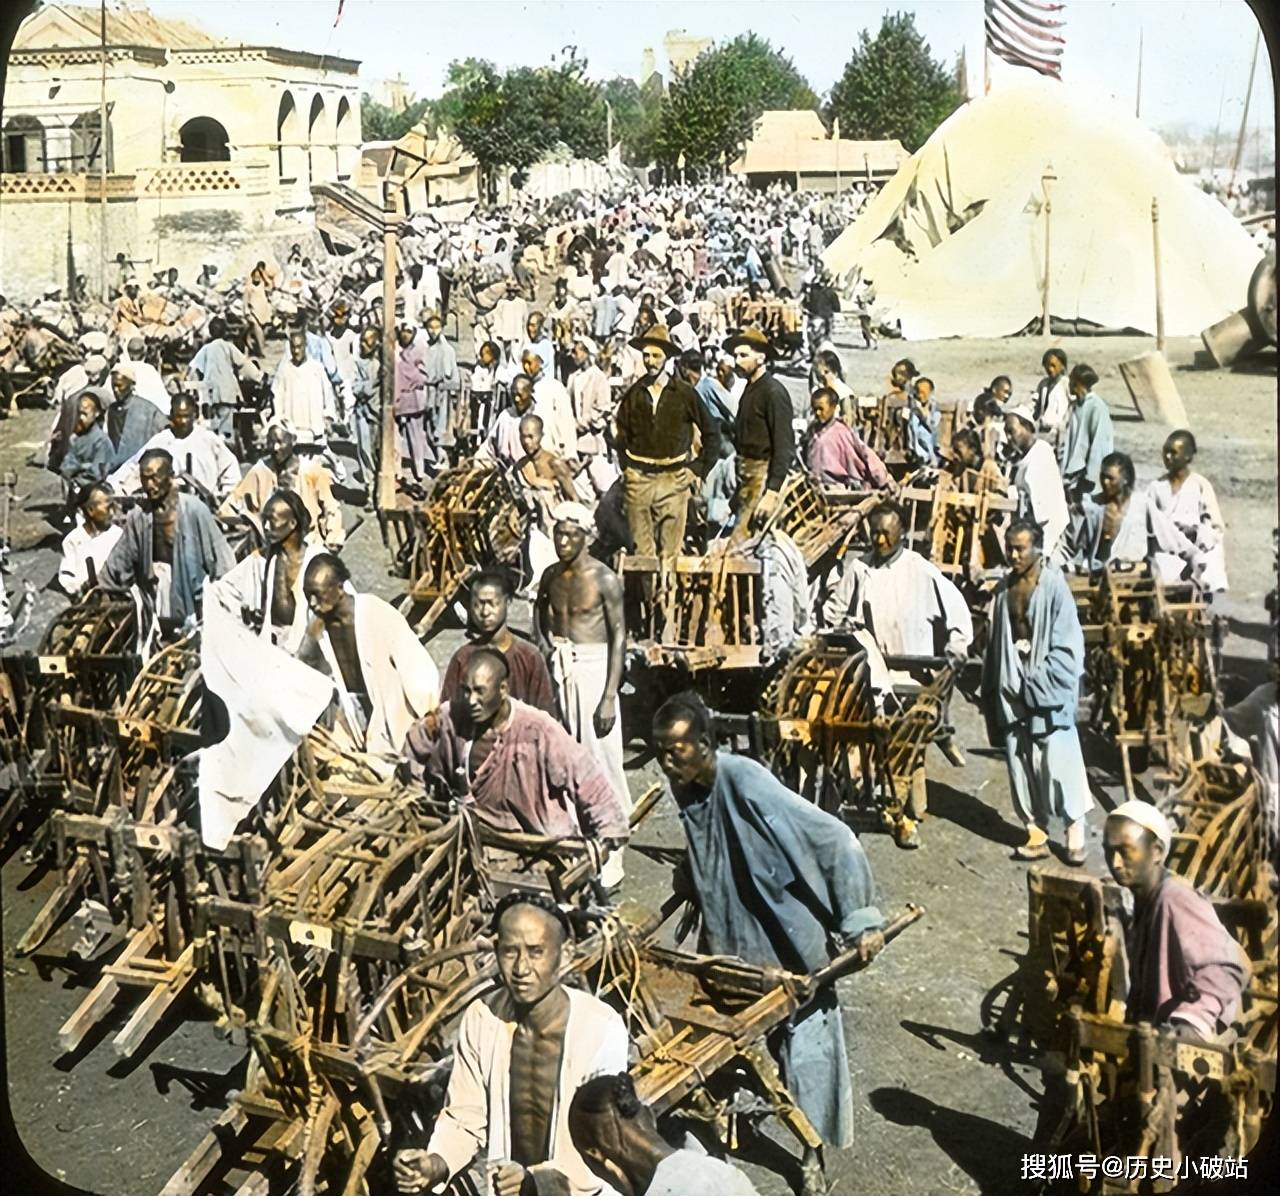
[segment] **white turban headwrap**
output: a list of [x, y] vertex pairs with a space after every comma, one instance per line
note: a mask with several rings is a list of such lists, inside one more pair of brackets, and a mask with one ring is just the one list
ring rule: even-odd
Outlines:
[[1167, 855], [1172, 842], [1173, 829], [1165, 815], [1151, 803], [1139, 800], [1131, 800], [1123, 803], [1110, 812], [1107, 817], [1108, 823], [1114, 819], [1127, 819], [1136, 823], [1152, 833], [1163, 846]]
[[554, 523], [567, 523], [578, 527], [589, 534], [593, 534], [595, 529], [594, 518], [591, 511], [582, 503], [567, 501], [559, 504], [552, 510], [551, 515]]

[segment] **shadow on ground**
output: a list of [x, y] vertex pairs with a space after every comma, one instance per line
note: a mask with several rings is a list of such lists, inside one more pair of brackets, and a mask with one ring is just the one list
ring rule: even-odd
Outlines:
[[1006, 1193], [1017, 1189], [1022, 1157], [1032, 1149], [1032, 1139], [991, 1120], [939, 1104], [922, 1095], [904, 1089], [881, 1087], [870, 1092], [870, 1104], [885, 1120], [901, 1126], [919, 1126], [928, 1130], [938, 1148], [985, 1193]]

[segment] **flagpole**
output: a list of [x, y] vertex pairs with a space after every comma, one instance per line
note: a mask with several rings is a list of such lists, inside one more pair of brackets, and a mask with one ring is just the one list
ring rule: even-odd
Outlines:
[[1135, 118], [1141, 119], [1142, 78], [1143, 56], [1143, 30], [1140, 25], [1139, 55], [1138, 56], [1137, 77], [1135, 111]]
[[1260, 27], [1256, 34], [1241, 122], [1228, 190], [1228, 195], [1233, 194], [1236, 175], [1240, 163], [1246, 131], [1254, 80], [1260, 40]]

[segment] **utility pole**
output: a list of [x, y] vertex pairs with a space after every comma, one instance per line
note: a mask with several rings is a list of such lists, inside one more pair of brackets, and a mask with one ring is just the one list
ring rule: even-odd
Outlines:
[[108, 300], [107, 261], [107, 104], [106, 98], [107, 76], [107, 29], [105, 0], [100, 0], [100, 75], [99, 184], [100, 188], [99, 201], [100, 244], [99, 249], [99, 297], [104, 303]]
[[1229, 195], [1234, 191], [1235, 179], [1242, 155], [1246, 131], [1254, 80], [1260, 40], [1260, 27], [1255, 36], [1255, 40], [1238, 139], [1232, 165], [1231, 179], [1228, 189]]

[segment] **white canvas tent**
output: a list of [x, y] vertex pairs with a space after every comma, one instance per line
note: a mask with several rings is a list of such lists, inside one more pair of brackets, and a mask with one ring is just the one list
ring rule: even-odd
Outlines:
[[900, 321], [907, 338], [1010, 335], [1021, 331], [1041, 313], [1045, 222], [1042, 179], [1051, 165], [1051, 315], [1057, 319], [1086, 321], [1103, 328], [1155, 331], [1151, 199], [1158, 198], [1166, 330], [1169, 335], [1193, 335], [1241, 307], [1260, 250], [1224, 206], [1178, 174], [1161, 139], [1116, 104], [1034, 76], [969, 102], [945, 121], [825, 252], [823, 262], [838, 276], [857, 268], [874, 284], [878, 307]]

